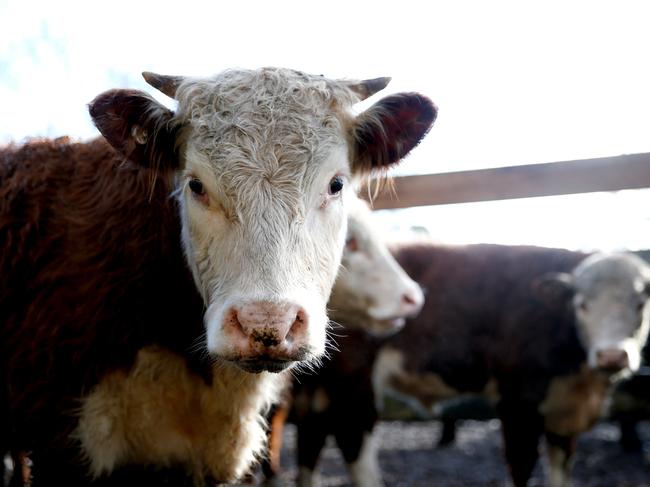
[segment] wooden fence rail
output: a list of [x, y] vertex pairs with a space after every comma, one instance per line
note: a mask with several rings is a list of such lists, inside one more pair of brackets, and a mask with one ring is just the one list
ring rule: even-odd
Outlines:
[[477, 170], [399, 177], [394, 178], [394, 192], [384, 189], [373, 201], [373, 209], [383, 209], [468, 202], [472, 202], [604, 191], [613, 191], [625, 189], [636, 189], [650, 187], [650, 152], [612, 157], [505, 167]]

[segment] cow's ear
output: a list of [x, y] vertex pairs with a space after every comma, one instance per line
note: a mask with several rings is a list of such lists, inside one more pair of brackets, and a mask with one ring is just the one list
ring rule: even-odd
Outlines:
[[114, 89], [98, 95], [89, 105], [89, 111], [94, 123], [105, 138], [118, 153], [135, 163], [158, 170], [168, 170], [177, 168], [179, 163], [176, 147], [176, 137], [178, 129], [173, 123], [173, 112], [159, 103], [146, 93], [138, 90]]
[[559, 305], [564, 305], [572, 299], [576, 291], [573, 277], [570, 273], [553, 272], [544, 274], [534, 279], [531, 284], [533, 295], [548, 306], [555, 309]]
[[386, 97], [380, 100], [365, 111], [358, 115], [351, 129], [353, 170], [356, 173], [368, 173], [373, 170], [386, 168], [395, 163], [405, 156], [420, 142], [430, 129], [437, 116], [437, 107], [426, 97], [416, 93], [401, 93]]

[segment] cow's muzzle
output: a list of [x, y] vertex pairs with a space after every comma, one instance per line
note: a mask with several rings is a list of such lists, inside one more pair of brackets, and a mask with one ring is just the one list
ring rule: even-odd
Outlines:
[[596, 363], [598, 368], [604, 371], [612, 373], [620, 372], [620, 371], [629, 367], [629, 358], [627, 353], [624, 349], [616, 348], [609, 348], [605, 349], [596, 350]]
[[255, 301], [231, 307], [226, 311], [222, 326], [229, 343], [230, 352], [225, 358], [246, 371], [258, 373], [263, 371], [280, 372], [296, 361], [305, 360], [308, 355], [308, 333], [309, 319], [306, 310], [297, 304], [287, 302]]

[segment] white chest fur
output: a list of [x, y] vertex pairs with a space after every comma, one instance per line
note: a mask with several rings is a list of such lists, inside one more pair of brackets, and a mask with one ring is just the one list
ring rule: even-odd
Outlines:
[[119, 371], [107, 375], [83, 400], [76, 435], [89, 462], [91, 473], [96, 476], [109, 472], [122, 465], [135, 463], [162, 466], [180, 464], [185, 466], [199, 483], [208, 474], [221, 481], [235, 480], [245, 474], [261, 453], [266, 440], [264, 414], [285, 383], [286, 375], [269, 373], [249, 374], [229, 365], [218, 365], [213, 372], [213, 381], [210, 386], [189, 370], [183, 358], [164, 349], [154, 346], [141, 349], [129, 374]]

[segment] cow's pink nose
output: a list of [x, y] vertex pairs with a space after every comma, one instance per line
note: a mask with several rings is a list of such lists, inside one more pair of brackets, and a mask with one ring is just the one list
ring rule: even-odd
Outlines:
[[307, 313], [301, 306], [291, 303], [276, 303], [268, 301], [259, 301], [245, 304], [234, 309], [235, 314], [242, 331], [250, 340], [267, 348], [281, 345], [285, 342], [292, 343], [296, 337], [304, 334], [307, 326]]
[[597, 366], [602, 369], [618, 371], [623, 369], [629, 366], [629, 360], [627, 352], [622, 349], [601, 349], [596, 352], [596, 358]]

